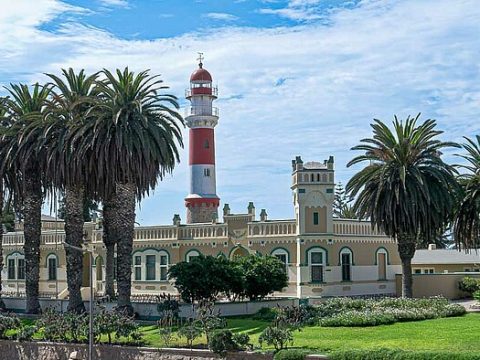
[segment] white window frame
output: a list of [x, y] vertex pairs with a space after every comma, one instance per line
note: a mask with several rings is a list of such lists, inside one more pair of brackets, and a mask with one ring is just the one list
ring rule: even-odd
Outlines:
[[283, 262], [278, 256], [285, 256], [285, 263], [284, 261], [285, 266], [285, 270], [288, 275], [288, 268], [290, 263], [289, 254], [286, 250], [281, 248], [277, 248], [271, 252], [271, 256], [273, 256]]
[[[353, 253], [351, 249], [347, 248], [343, 248], [340, 252], [339, 256], [341, 272], [342, 281], [345, 282], [351, 282], [353, 277], [352, 266], [353, 268]], [[343, 268], [344, 270], [344, 265], [348, 265], [349, 269], [349, 280], [345, 280], [343, 274], [344, 276]], [[349, 260], [350, 260], [348, 264], [344, 264], [343, 261], [343, 256], [341, 255], [348, 254], [349, 256]]]
[[388, 270], [389, 258], [389, 254], [386, 249], [382, 248], [378, 248], [376, 252], [377, 274], [380, 266], [379, 255], [380, 254], [385, 254], [385, 278], [383, 279], [379, 278], [378, 280], [387, 280], [388, 276]]
[[[51, 254], [49, 255], [48, 255], [46, 260], [47, 276], [47, 281], [57, 281], [58, 279], [58, 258], [55, 254]], [[50, 278], [50, 260], [53, 259], [55, 260], [55, 278], [53, 279]]]
[[[15, 253], [8, 255], [6, 258], [6, 265], [7, 272], [6, 276], [7, 280], [21, 281], [25, 281], [26, 275], [25, 262], [25, 258], [24, 254], [16, 253]], [[10, 259], [14, 261], [14, 277], [12, 278], [8, 276], [9, 274], [9, 263]], [[23, 272], [24, 277], [23, 278], [19, 278], [19, 260], [23, 260], [24, 265]]]
[[186, 262], [190, 262], [191, 258], [193, 257], [197, 257], [201, 255], [199, 251], [195, 250], [190, 250], [186, 255]]
[[[308, 262], [310, 277], [310, 282], [315, 283], [324, 283], [325, 281], [325, 270], [327, 262], [327, 254], [326, 250], [319, 248], [313, 248], [308, 251]], [[314, 266], [320, 266], [321, 268], [321, 280], [315, 280], [314, 282], [313, 277], [312, 270]], [[322, 255], [322, 262], [320, 263], [316, 263], [312, 262], [312, 254], [314, 254], [315, 253], [321, 253]]]
[[[168, 263], [170, 262], [169, 255], [166, 251], [162, 250], [157, 254], [159, 254], [158, 259], [158, 270], [159, 274], [158, 279], [161, 281], [168, 281], [168, 277], [167, 275], [169, 267], [170, 264]], [[166, 263], [164, 264], [162, 264], [162, 257], [165, 257], [166, 259]], [[162, 280], [162, 268], [165, 272], [165, 276]]]
[[[142, 269], [142, 256], [139, 254], [134, 254], [133, 258], [134, 272], [134, 280], [137, 281], [141, 281], [142, 279], [143, 272]], [[138, 265], [136, 261], [138, 257], [140, 259], [140, 263]], [[140, 275], [138, 279], [137, 277], [137, 271], [139, 268], [139, 273]]]

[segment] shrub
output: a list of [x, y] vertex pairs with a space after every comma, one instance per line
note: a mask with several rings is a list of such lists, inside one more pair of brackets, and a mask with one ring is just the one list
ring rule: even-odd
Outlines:
[[476, 301], [480, 302], [480, 290], [478, 290], [473, 293], [473, 297]]
[[273, 308], [263, 307], [254, 314], [252, 318], [255, 320], [268, 321], [273, 321], [276, 317], [277, 313], [277, 309]]
[[[466, 310], [465, 307], [459, 304], [450, 304], [445, 307], [445, 317], [453, 317], [462, 316], [466, 314]], [[479, 299], [477, 300], [480, 300], [480, 296]]]
[[16, 339], [19, 341], [30, 341], [32, 340], [34, 335], [37, 331], [38, 330], [36, 326], [21, 326], [20, 330], [17, 332]]
[[476, 279], [474, 279], [470, 277], [464, 277], [459, 283], [459, 289], [462, 291], [467, 293], [471, 295], [475, 292], [479, 290], [480, 290], [480, 281]]
[[215, 330], [211, 335], [208, 342], [208, 346], [211, 351], [224, 357], [228, 351], [232, 351], [237, 350], [237, 345], [233, 338], [233, 334], [230, 330], [226, 329], [221, 329], [219, 330]]
[[275, 354], [274, 359], [275, 360], [305, 360], [307, 353], [308, 355], [308, 351], [300, 349], [289, 349], [287, 350], [282, 350]]
[[242, 333], [237, 333], [233, 335], [233, 340], [235, 343], [238, 349], [245, 350], [253, 350], [253, 346], [250, 342], [250, 337], [248, 334]]
[[373, 326], [391, 324], [395, 322], [396, 320], [394, 315], [385, 312], [373, 311], [367, 311], [363, 312], [355, 310], [347, 311], [343, 313], [335, 315], [331, 317], [322, 319], [320, 322], [320, 326], [331, 327], [338, 327], [342, 326], [355, 327]]
[[202, 331], [200, 327], [194, 322], [191, 322], [179, 328], [178, 333], [177, 331], [178, 336], [185, 338], [187, 341], [187, 346], [191, 347], [192, 348], [194, 340], [199, 337], [202, 333]]
[[387, 359], [404, 360], [480, 360], [480, 355], [476, 354], [461, 353], [443, 352], [410, 351], [383, 349], [376, 349], [374, 350], [352, 350], [335, 352], [329, 355], [329, 360], [383, 360]]
[[6, 334], [7, 330], [16, 330], [20, 328], [21, 324], [20, 320], [16, 317], [11, 315], [0, 315], [0, 339], [4, 339], [8, 338]]
[[258, 340], [261, 346], [265, 343], [270, 346], [273, 346], [277, 352], [282, 349], [287, 348], [288, 344], [292, 344], [293, 342], [292, 330], [288, 328], [276, 326], [270, 326], [265, 328], [260, 335]]

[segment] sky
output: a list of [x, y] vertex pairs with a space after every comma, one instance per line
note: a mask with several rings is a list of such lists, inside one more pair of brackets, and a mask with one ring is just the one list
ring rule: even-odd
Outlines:
[[[128, 67], [135, 71], [150, 69], [152, 74], [161, 74], [169, 93], [178, 96], [182, 108], [187, 104], [184, 95], [191, 72], [197, 68], [197, 52], [204, 52], [204, 67], [210, 71], [219, 89], [219, 98], [214, 105], [221, 109], [216, 134], [217, 191], [222, 205], [228, 202], [233, 213], [245, 213], [249, 200], [254, 202], [258, 212], [265, 207], [270, 218], [293, 218], [291, 190], [291, 159], [300, 154], [305, 161], [322, 161], [332, 154], [335, 158], [336, 180], [345, 183], [361, 167], [347, 168], [346, 164], [356, 153], [349, 149], [371, 134], [370, 124], [374, 117], [389, 122], [395, 114], [401, 118], [422, 113], [421, 119], [436, 118], [443, 139], [461, 142], [464, 135], [470, 137], [480, 133], [480, 10], [478, 0], [288, 0], [69, 0], [0, 0], [0, 96], [6, 94], [3, 86], [19, 82], [30, 84], [45, 81], [44, 73], [59, 73], [61, 68], [71, 67], [92, 72], [105, 68], [111, 69]], [[138, 207], [137, 222], [142, 225], [171, 224], [174, 212], [185, 218], [184, 198], [188, 192], [188, 131], [184, 129], [185, 147], [181, 152], [181, 162]], [[453, 163], [457, 161], [453, 150], [446, 153], [446, 160]]]

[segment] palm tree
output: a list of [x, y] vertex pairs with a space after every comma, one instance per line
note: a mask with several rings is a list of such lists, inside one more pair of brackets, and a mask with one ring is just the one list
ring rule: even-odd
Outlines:
[[[86, 172], [85, 159], [76, 157], [76, 150], [70, 136], [70, 128], [81, 125], [85, 120], [92, 105], [97, 74], [87, 76], [82, 69], [78, 74], [70, 67], [68, 70], [62, 69], [62, 73], [65, 80], [53, 74], [46, 74], [52, 81], [52, 98], [45, 112], [45, 119], [39, 120], [45, 122], [45, 132], [38, 146], [44, 149], [45, 155], [45, 163], [43, 167], [51, 183], [56, 189], [60, 189], [64, 193], [65, 227], [65, 243], [78, 247], [82, 247], [83, 239], [85, 194], [90, 195], [88, 186], [90, 175]], [[83, 254], [70, 248], [66, 248], [67, 285], [69, 294], [68, 310], [77, 313], [86, 312], [81, 295], [81, 291], [83, 267]], [[34, 131], [37, 123], [32, 123], [29, 129]]]
[[21, 84], [17, 85], [13, 84], [7, 89], [11, 97], [6, 102], [7, 111], [12, 120], [12, 124], [3, 133], [2, 140], [6, 142], [2, 152], [3, 169], [12, 167], [16, 167], [21, 173], [21, 186], [13, 184], [15, 193], [21, 193], [20, 199], [24, 226], [24, 244], [26, 284], [26, 312], [31, 314], [40, 312], [39, 295], [39, 274], [41, 227], [41, 212], [44, 180], [40, 166], [41, 162], [42, 150], [36, 146], [38, 137], [42, 134], [43, 130], [40, 126], [34, 131], [30, 131], [27, 136], [25, 129], [33, 122], [42, 118], [45, 107], [50, 91], [49, 86], [42, 86], [36, 83], [31, 92], [28, 86]]
[[178, 146], [183, 146], [180, 126], [184, 122], [178, 111], [178, 104], [174, 96], [159, 93], [166, 88], [156, 76], [150, 76], [146, 70], [136, 74], [125, 68], [124, 72], [117, 70], [116, 75], [104, 69], [105, 80], [97, 82], [100, 101], [93, 112], [96, 119], [79, 128], [77, 138], [81, 143], [79, 157], [91, 151], [88, 172], [95, 175], [97, 189], [108, 209], [104, 214], [104, 220], [107, 225], [108, 236], [112, 235], [117, 241], [117, 270], [118, 310], [133, 313], [130, 299], [131, 293], [131, 268], [136, 202], [156, 186], [158, 180], [171, 171], [179, 160]]
[[411, 260], [414, 255], [417, 243], [435, 237], [447, 225], [455, 200], [456, 183], [453, 168], [441, 160], [441, 149], [456, 144], [443, 142], [436, 138], [443, 132], [435, 130], [436, 122], [429, 119], [417, 126], [418, 114], [415, 118], [408, 117], [404, 122], [394, 118], [392, 131], [383, 122], [375, 119], [372, 125], [374, 137], [361, 140], [361, 144], [351, 149], [365, 152], [350, 161], [347, 167], [367, 161], [368, 165], [354, 175], [347, 185], [347, 191], [357, 197], [354, 208], [361, 218], [369, 218], [373, 227], [377, 227], [396, 240], [402, 264], [402, 297], [412, 297], [412, 279]]
[[478, 248], [480, 244], [480, 135], [476, 135], [474, 140], [465, 137], [467, 142], [461, 146], [466, 150], [467, 155], [460, 155], [468, 164], [459, 166], [468, 172], [458, 177], [462, 188], [462, 193], [455, 216], [454, 223], [454, 237], [457, 244], [467, 249]]

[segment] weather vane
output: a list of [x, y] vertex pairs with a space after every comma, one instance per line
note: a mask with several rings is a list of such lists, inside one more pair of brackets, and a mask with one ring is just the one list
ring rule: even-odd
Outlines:
[[197, 59], [199, 62], [199, 67], [202, 68], [204, 56], [203, 57], [203, 52], [198, 52], [198, 56], [199, 55]]

